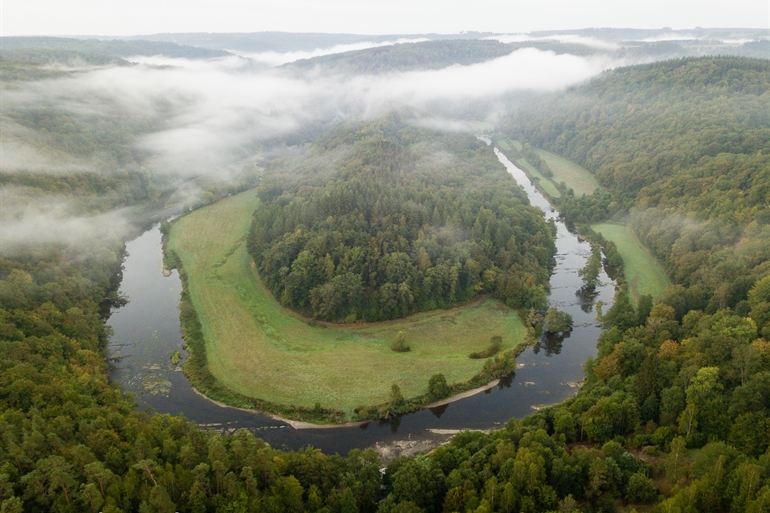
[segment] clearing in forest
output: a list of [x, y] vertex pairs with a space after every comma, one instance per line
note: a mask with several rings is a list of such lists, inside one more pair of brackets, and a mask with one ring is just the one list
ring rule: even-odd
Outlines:
[[[246, 396], [288, 405], [342, 409], [349, 413], [356, 407], [381, 404], [390, 400], [391, 384], [397, 384], [406, 398], [426, 393], [429, 379], [434, 373], [443, 373], [449, 384], [464, 382], [480, 372], [486, 360], [469, 358], [469, 353], [482, 351], [489, 346], [491, 336], [502, 335], [504, 351], [523, 341], [525, 329], [517, 314], [492, 297], [480, 298], [460, 307], [417, 314], [407, 318], [377, 323], [342, 325], [310, 325], [307, 319], [282, 307], [261, 282], [246, 250], [245, 240], [258, 200], [254, 191], [248, 191], [195, 211], [173, 224], [166, 250], [177, 253], [188, 276], [188, 289], [203, 329], [209, 370], [217, 380], [231, 390]], [[411, 352], [395, 352], [391, 348], [399, 331], [404, 331]]]
[[628, 283], [632, 301], [635, 305], [641, 295], [649, 294], [656, 298], [670, 283], [662, 267], [642, 244], [628, 226], [611, 223], [601, 223], [590, 226], [594, 231], [601, 234], [605, 239], [614, 242], [623, 260], [624, 275]]
[[521, 152], [522, 148], [521, 142], [517, 140], [510, 140], [500, 139], [495, 142], [497, 146], [509, 160], [526, 173], [532, 181], [536, 183], [542, 191], [551, 198], [561, 198], [561, 193], [555, 183], [545, 176], [529, 162], [524, 157]]
[[551, 181], [557, 184], [563, 181], [567, 187], [573, 189], [575, 196], [589, 195], [593, 193], [599, 186], [589, 171], [575, 163], [559, 156], [541, 149], [534, 149], [537, 153], [548, 165], [553, 173]]

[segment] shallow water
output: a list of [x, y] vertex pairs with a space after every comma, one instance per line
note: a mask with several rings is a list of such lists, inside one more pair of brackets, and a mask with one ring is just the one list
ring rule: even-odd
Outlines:
[[520, 368], [497, 386], [483, 393], [443, 406], [381, 421], [374, 421], [360, 427], [296, 430], [265, 415], [218, 405], [195, 393], [180, 369], [170, 361], [174, 350], [184, 354], [179, 322], [179, 302], [181, 283], [175, 270], [165, 277], [162, 272], [161, 235], [157, 225], [127, 244], [127, 253], [120, 291], [129, 297], [129, 304], [113, 311], [108, 323], [115, 330], [110, 344], [111, 378], [136, 396], [141, 408], [149, 407], [160, 413], [182, 414], [203, 427], [221, 430], [249, 429], [275, 447], [294, 449], [310, 445], [332, 452], [345, 453], [353, 448], [364, 448], [401, 440], [414, 440], [433, 437], [432, 429], [492, 429], [502, 427], [510, 417], [523, 417], [541, 406], [556, 403], [573, 396], [577, 390], [576, 385], [583, 377], [582, 365], [594, 352], [600, 329], [595, 320], [594, 305], [597, 299], [610, 306], [614, 293], [614, 283], [603, 270], [600, 276], [601, 284], [590, 298], [581, 298], [579, 291], [582, 283], [577, 273], [590, 255], [590, 245], [568, 229], [522, 171], [495, 149], [497, 156], [527, 193], [532, 204], [543, 209], [547, 218], [554, 218], [558, 229], [556, 264], [551, 279], [550, 304], [573, 315], [574, 329], [567, 337], [543, 337], [536, 346], [525, 350], [517, 359]]

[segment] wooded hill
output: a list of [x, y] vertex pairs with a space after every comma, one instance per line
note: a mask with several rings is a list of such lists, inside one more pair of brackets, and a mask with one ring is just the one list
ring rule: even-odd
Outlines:
[[[666, 292], [663, 300], [674, 307], [680, 320], [689, 310], [704, 310], [711, 313], [728, 306], [745, 316], [748, 312], [747, 291], [770, 271], [770, 109], [770, 60], [716, 57], [676, 60], [609, 71], [590, 83], [557, 97], [544, 98], [519, 109], [508, 128], [514, 135], [574, 161], [589, 169], [603, 187], [589, 197], [568, 197], [561, 200], [560, 207], [567, 217], [582, 224], [609, 218], [630, 221], [642, 241], [664, 265], [675, 286]], [[765, 323], [764, 317], [756, 317], [761, 332]]]
[[[156, 199], [165, 180], [161, 177], [153, 177], [144, 166], [149, 154], [135, 145], [138, 136], [160, 129], [162, 121], [157, 115], [127, 116], [121, 106], [102, 98], [97, 112], [85, 114], [53, 105], [43, 92], [38, 102], [14, 102], [14, 90], [5, 94], [2, 112], [2, 131], [0, 135], [5, 149], [4, 165], [0, 172], [0, 186], [15, 188], [14, 203], [22, 204], [45, 193], [67, 196], [66, 201], [72, 199], [77, 213], [94, 213]], [[26, 87], [25, 81], [56, 78], [68, 75], [68, 71], [50, 69], [38, 61], [10, 61], [0, 58], [0, 72], [6, 87], [11, 83], [18, 89]], [[64, 57], [73, 55], [65, 52]]]
[[317, 66], [325, 71], [373, 74], [400, 71], [439, 69], [456, 64], [463, 65], [475, 64], [507, 55], [521, 48], [535, 48], [545, 51], [552, 51], [558, 54], [569, 53], [577, 55], [591, 55], [597, 51], [584, 45], [552, 42], [534, 42], [506, 44], [493, 40], [449, 40], [404, 43], [362, 50], [341, 53], [301, 60], [283, 66], [289, 69], [309, 69]]
[[258, 192], [263, 202], [256, 212], [248, 246], [263, 280], [285, 306], [324, 320], [384, 320], [458, 304], [485, 292], [492, 292], [512, 308], [544, 308], [545, 290], [555, 248], [551, 229], [547, 226], [539, 209], [529, 206], [528, 199], [498, 161], [490, 147], [470, 135], [445, 135], [406, 125], [396, 114], [373, 122], [350, 124], [324, 135], [306, 158], [311, 162], [338, 159], [327, 172], [297, 179], [291, 167], [303, 164], [286, 161], [269, 166]]
[[67, 51], [75, 51], [88, 54], [124, 57], [140, 55], [148, 56], [161, 55], [168, 57], [199, 59], [227, 56], [232, 54], [223, 50], [187, 46], [165, 41], [84, 39], [64, 37], [47, 37], [19, 36], [7, 37], [0, 38], [3, 51], [29, 49]]

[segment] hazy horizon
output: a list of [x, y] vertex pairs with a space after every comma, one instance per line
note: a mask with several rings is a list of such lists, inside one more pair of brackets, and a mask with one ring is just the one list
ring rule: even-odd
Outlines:
[[697, 28], [742, 28], [767, 29], [770, 36], [770, 1], [763, 4], [754, 0], [736, 0], [727, 5], [724, 1], [674, 2], [663, 0], [625, 2], [622, 6], [607, 0], [586, 0], [579, 2], [560, 0], [537, 2], [528, 0], [515, 3], [494, 0], [482, 7], [459, 1], [440, 2], [433, 0], [414, 2], [399, 0], [385, 4], [363, 3], [350, 0], [335, 0], [321, 4], [304, 0], [292, 0], [280, 3], [247, 4], [241, 0], [227, 0], [216, 3], [167, 1], [159, 5], [148, 0], [117, 0], [99, 3], [62, 3], [49, 0], [7, 0], [3, 2], [0, 36], [89, 36], [120, 37], [166, 33], [249, 33], [267, 31], [302, 33], [324, 33], [369, 35], [458, 34], [465, 32], [526, 33], [542, 30], [575, 30], [596, 27], [614, 28], [691, 30]]

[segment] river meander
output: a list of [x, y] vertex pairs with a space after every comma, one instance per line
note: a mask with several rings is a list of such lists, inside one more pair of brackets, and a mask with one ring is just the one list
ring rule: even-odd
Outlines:
[[509, 418], [526, 416], [541, 406], [559, 402], [574, 395], [583, 376], [582, 364], [596, 352], [596, 342], [600, 332], [594, 309], [595, 302], [601, 300], [608, 307], [612, 301], [615, 284], [603, 270], [600, 276], [601, 284], [589, 299], [578, 294], [582, 283], [577, 273], [590, 255], [590, 245], [569, 229], [522, 171], [495, 149], [495, 153], [516, 181], [524, 188], [532, 204], [541, 208], [548, 219], [554, 218], [557, 227], [555, 267], [551, 279], [550, 304], [571, 314], [574, 320], [574, 330], [565, 338], [543, 338], [533, 347], [526, 349], [517, 359], [519, 368], [514, 374], [487, 391], [435, 408], [354, 427], [297, 430], [266, 415], [218, 405], [195, 392], [178, 366], [170, 360], [175, 350], [184, 355], [179, 322], [179, 303], [181, 284], [176, 270], [164, 277], [162, 266], [161, 235], [157, 225], [128, 243], [120, 292], [130, 298], [127, 305], [113, 311], [108, 323], [114, 330], [109, 349], [112, 368], [110, 377], [135, 395], [141, 408], [149, 407], [160, 413], [181, 414], [202, 427], [220, 430], [249, 429], [275, 447], [295, 449], [311, 445], [327, 452], [347, 453], [351, 448], [367, 448], [375, 445], [434, 438], [436, 433], [446, 430], [500, 428]]

